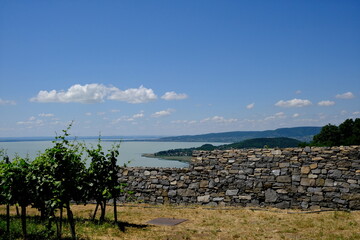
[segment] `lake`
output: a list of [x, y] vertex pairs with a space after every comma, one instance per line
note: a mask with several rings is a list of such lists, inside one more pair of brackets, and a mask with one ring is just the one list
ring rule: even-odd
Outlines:
[[[157, 167], [171, 167], [180, 168], [187, 167], [188, 163], [177, 161], [166, 160], [154, 158], [141, 157], [143, 153], [154, 153], [160, 151], [179, 148], [183, 148], [198, 147], [206, 143], [203, 142], [167, 142], [125, 141], [120, 143], [120, 148], [119, 150], [120, 154], [118, 158], [118, 164], [122, 165], [130, 161], [128, 166]], [[45, 149], [50, 148], [54, 145], [51, 141], [26, 141], [24, 142], [0, 142], [0, 149], [4, 149], [9, 157], [13, 159], [17, 154], [21, 157], [29, 156], [31, 160], [38, 156], [39, 152], [44, 152]], [[110, 149], [114, 143], [109, 141], [101, 142], [104, 150]], [[88, 147], [92, 145], [96, 148], [97, 140], [86, 140], [82, 142], [86, 143]], [[221, 143], [209, 143], [214, 145], [218, 145]]]

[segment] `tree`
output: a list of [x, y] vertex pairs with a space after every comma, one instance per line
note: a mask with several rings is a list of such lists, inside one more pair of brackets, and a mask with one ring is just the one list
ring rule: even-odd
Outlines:
[[352, 119], [347, 119], [337, 127], [337, 126], [329, 124], [323, 127], [318, 135], [314, 136], [312, 144], [318, 146], [328, 146], [351, 145], [360, 145], [360, 119], [358, 118], [354, 120]]
[[[46, 149], [39, 159], [39, 166], [45, 168], [47, 173], [41, 177], [42, 178], [38, 186], [47, 186], [42, 189], [40, 188], [37, 190], [50, 195], [39, 197], [40, 201], [46, 201], [47, 208], [50, 213], [53, 213], [55, 209], [60, 209], [60, 215], [64, 206], [66, 208], [72, 239], [76, 239], [75, 223], [71, 209], [70, 203], [72, 200], [78, 202], [84, 200], [86, 185], [85, 183], [86, 171], [85, 163], [82, 159], [82, 147], [79, 143], [71, 142], [66, 138], [69, 136], [68, 130], [69, 131], [72, 125], [71, 123], [66, 130], [63, 130], [63, 135], [57, 136], [53, 142], [55, 144], [52, 148]], [[60, 226], [60, 235], [61, 233], [61, 224]]]
[[108, 154], [105, 154], [100, 143], [101, 141], [99, 136], [99, 141], [96, 148], [86, 150], [91, 159], [90, 166], [88, 170], [89, 198], [90, 199], [96, 200], [97, 204], [93, 216], [93, 220], [95, 219], [96, 213], [99, 205], [101, 209], [100, 222], [104, 221], [105, 217], [106, 208], [106, 204], [108, 200], [113, 199], [114, 207], [114, 218], [116, 223], [117, 221], [116, 199], [120, 194], [120, 186], [119, 186], [117, 173], [119, 172], [119, 168], [116, 163], [119, 152], [118, 150], [120, 146], [119, 144], [114, 145]]
[[2, 199], [5, 203], [10, 205], [17, 204], [21, 207], [21, 216], [22, 230], [24, 239], [28, 238], [27, 237], [26, 216], [26, 207], [32, 203], [32, 196], [31, 189], [27, 178], [29, 171], [29, 167], [30, 165], [27, 159], [16, 157], [13, 162], [2, 162], [1, 165], [0, 175], [1, 177], [0, 187], [1, 191]]
[[338, 128], [339, 128], [340, 138], [340, 144], [343, 145], [351, 145], [353, 140], [352, 138], [353, 136], [354, 121], [351, 119], [347, 119], [342, 123], [340, 124]]
[[338, 127], [334, 125], [328, 124], [322, 128], [320, 133], [314, 136], [313, 141], [313, 142], [315, 145], [324, 146], [334, 146], [339, 145], [340, 141], [340, 133]]

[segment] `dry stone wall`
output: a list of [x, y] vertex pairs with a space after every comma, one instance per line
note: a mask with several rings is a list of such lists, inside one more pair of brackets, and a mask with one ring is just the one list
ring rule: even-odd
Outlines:
[[280, 208], [317, 209], [360, 209], [360, 146], [324, 148], [315, 147], [276, 149], [259, 149], [212, 151], [198, 151], [193, 153], [192, 161], [188, 168], [178, 169], [152, 168], [124, 168], [119, 172], [120, 181], [128, 184], [126, 190], [134, 191], [133, 195], [125, 196], [120, 200], [126, 201], [130, 198], [142, 202], [160, 204], [168, 203], [177, 204], [201, 204], [213, 206], [227, 206], [231, 205], [244, 206], [268, 206]]

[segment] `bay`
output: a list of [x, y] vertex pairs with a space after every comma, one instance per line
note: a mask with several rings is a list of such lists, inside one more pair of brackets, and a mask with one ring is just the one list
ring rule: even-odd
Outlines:
[[[119, 150], [120, 154], [118, 158], [118, 164], [121, 166], [125, 164], [128, 166], [137, 167], [163, 167], [180, 168], [187, 167], [189, 163], [173, 160], [167, 160], [155, 158], [151, 158], [143, 157], [142, 154], [147, 153], [153, 153], [170, 149], [185, 148], [198, 147], [206, 143], [204, 142], [165, 142], [143, 141], [125, 141], [120, 143], [120, 148]], [[51, 148], [54, 144], [50, 141], [26, 141], [22, 142], [0, 142], [0, 149], [4, 149], [9, 158], [12, 159], [17, 155], [21, 157], [27, 157], [32, 160], [47, 148]], [[115, 142], [103, 141], [101, 144], [104, 150], [110, 149]], [[94, 146], [95, 148], [98, 140], [87, 140], [79, 142], [84, 142], [89, 147]], [[209, 143], [214, 145], [218, 145], [221, 143]]]

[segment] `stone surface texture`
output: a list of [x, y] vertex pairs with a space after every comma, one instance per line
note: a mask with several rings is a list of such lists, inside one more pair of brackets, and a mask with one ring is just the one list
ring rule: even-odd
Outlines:
[[197, 204], [213, 206], [267, 206], [281, 208], [314, 209], [352, 209], [360, 210], [360, 146], [342, 146], [340, 147], [315, 147], [276, 149], [256, 149], [201, 151], [195, 151], [191, 162], [188, 168], [122, 168], [119, 174], [120, 182], [126, 183], [125, 190], [134, 192], [119, 199], [123, 202], [136, 201], [154, 204]]

